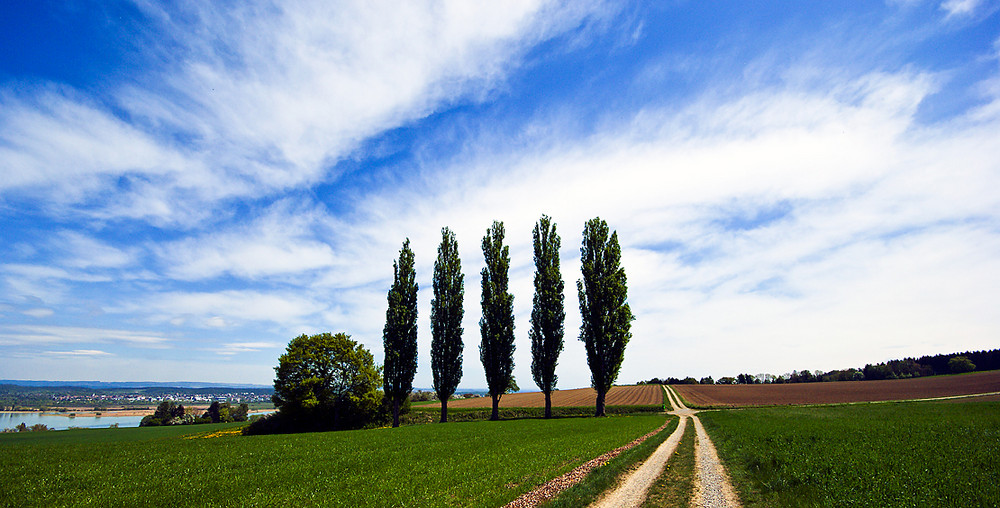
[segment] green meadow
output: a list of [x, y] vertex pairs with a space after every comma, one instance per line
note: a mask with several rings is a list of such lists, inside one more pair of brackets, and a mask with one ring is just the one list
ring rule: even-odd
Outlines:
[[783, 407], [703, 412], [699, 415], [729, 470], [735, 485], [746, 505], [776, 507], [817, 506], [966, 506], [1000, 506], [1000, 402], [901, 402], [893, 403], [808, 407]]
[[55, 431], [0, 435], [0, 506], [162, 506], [169, 505], [234, 506], [501, 506], [543, 482], [605, 452], [625, 444], [664, 424], [662, 414], [589, 418], [526, 419], [494, 422], [480, 421], [419, 425], [387, 429], [247, 437], [239, 435], [240, 424], [218, 424], [197, 426]]

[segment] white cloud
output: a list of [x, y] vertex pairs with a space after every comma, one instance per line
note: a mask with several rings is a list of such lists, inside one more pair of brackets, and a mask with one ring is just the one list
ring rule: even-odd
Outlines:
[[99, 268], [120, 268], [133, 263], [136, 257], [135, 253], [117, 248], [100, 241], [94, 238], [75, 231], [63, 231], [56, 235], [52, 245], [61, 255], [65, 266], [82, 269]]
[[54, 88], [38, 90], [35, 96], [26, 97], [5, 93], [0, 96], [4, 111], [0, 121], [4, 128], [0, 156], [4, 162], [4, 170], [0, 175], [0, 190], [41, 185], [55, 186], [66, 195], [50, 196], [57, 200], [85, 200], [86, 193], [98, 190], [102, 178], [136, 172], [152, 176], [163, 176], [180, 168], [186, 164], [174, 151], [162, 146], [151, 136], [115, 117], [96, 105], [87, 103], [70, 91]]
[[104, 351], [96, 350], [74, 350], [70, 351], [46, 351], [45, 354], [54, 356], [71, 357], [91, 357], [114, 356], [113, 354]]
[[23, 311], [22, 313], [29, 316], [37, 318], [42, 318], [51, 316], [55, 313], [52, 309], [48, 308], [32, 308]]
[[318, 240], [325, 228], [322, 222], [323, 215], [319, 210], [297, 207], [287, 202], [280, 202], [268, 208], [260, 217], [250, 223], [236, 226], [232, 230], [191, 237], [154, 248], [171, 277], [183, 280], [207, 279], [227, 274], [249, 279], [305, 273], [336, 264], [337, 260], [330, 246]]
[[137, 4], [155, 24], [147, 50], [167, 60], [166, 66], [109, 86], [109, 107], [80, 98], [78, 93], [55, 84], [22, 94], [0, 94], [0, 160], [4, 161], [0, 189], [49, 200], [47, 211], [62, 213], [72, 210], [102, 219], [132, 218], [163, 225], [190, 225], [211, 217], [211, 209], [227, 198], [262, 196], [331, 179], [330, 166], [354, 151], [362, 140], [430, 114], [442, 105], [478, 99], [490, 93], [519, 62], [524, 52], [536, 43], [575, 26], [604, 8], [599, 3], [568, 6], [532, 1], [494, 3], [447, 2], [433, 5], [380, 2], [260, 1], [220, 7], [209, 4], [189, 4], [174, 11], [142, 1]]
[[[97, 355], [65, 355], [42, 354], [26, 357], [19, 357], [19, 361], [0, 363], [0, 379], [44, 379], [58, 381], [98, 380], [107, 381], [194, 381], [227, 384], [237, 382], [245, 382], [268, 385], [273, 378], [273, 371], [270, 366], [234, 361], [219, 361], [219, 357], [213, 356], [204, 358], [192, 357], [180, 359], [158, 358], [153, 365], [148, 359], [141, 360], [121, 354]], [[168, 376], [158, 376], [158, 372], [169, 372]]]
[[277, 202], [248, 224], [151, 248], [174, 278], [197, 281], [226, 275], [270, 282], [252, 289], [209, 292], [159, 291], [109, 310], [161, 322], [222, 330], [266, 326], [262, 341], [204, 347], [225, 357], [267, 349], [271, 337], [283, 340], [302, 332], [347, 331], [381, 357], [381, 334], [392, 262], [404, 237], [411, 237], [421, 287], [418, 386], [429, 386], [429, 308], [432, 267], [442, 225], [457, 231], [466, 279], [465, 387], [485, 384], [478, 358], [480, 239], [493, 219], [505, 220], [512, 257], [511, 276], [517, 327], [516, 375], [522, 387], [531, 387], [528, 334], [531, 299], [530, 228], [541, 213], [551, 214], [559, 225], [567, 293], [566, 347], [559, 367], [560, 387], [589, 385], [584, 352], [576, 338], [579, 321], [574, 284], [579, 275], [578, 248], [583, 221], [600, 214], [619, 232], [636, 321], [622, 381], [669, 375], [731, 375], [741, 371], [778, 373], [799, 368], [842, 368], [896, 356], [895, 344], [909, 344], [908, 355], [981, 347], [997, 325], [975, 301], [986, 302], [1000, 274], [993, 217], [1000, 216], [1000, 201], [990, 190], [1000, 185], [998, 130], [993, 122], [978, 119], [922, 128], [911, 119], [922, 98], [934, 90], [933, 79], [921, 74], [875, 74], [821, 91], [798, 87], [763, 89], [729, 100], [705, 99], [679, 111], [649, 110], [582, 141], [565, 141], [557, 131], [499, 157], [508, 140], [484, 135], [462, 158], [426, 163], [446, 168], [414, 176], [411, 185], [362, 197], [352, 215], [336, 218], [317, 208]]
[[[183, 6], [183, 14], [140, 2], [177, 49], [167, 66], [109, 87], [108, 106], [54, 85], [0, 94], [0, 181], [4, 199], [46, 198], [45, 213], [65, 218], [76, 212], [100, 219], [87, 232], [129, 217], [167, 227], [142, 246], [117, 247], [80, 231], [58, 231], [50, 238], [66, 252], [44, 263], [45, 247], [14, 246], [24, 262], [0, 265], [5, 293], [21, 300], [7, 311], [42, 313], [87, 292], [84, 283], [116, 284], [145, 278], [109, 299], [104, 310], [132, 321], [204, 329], [196, 349], [228, 357], [264, 352], [298, 333], [346, 330], [381, 357], [381, 334], [392, 262], [405, 236], [412, 240], [421, 290], [418, 386], [429, 387], [429, 309], [432, 267], [442, 225], [457, 232], [466, 278], [465, 387], [485, 385], [478, 359], [480, 239], [494, 218], [507, 224], [517, 325], [516, 374], [522, 387], [531, 387], [528, 318], [531, 301], [530, 227], [545, 212], [559, 223], [567, 295], [566, 347], [559, 369], [561, 388], [588, 385], [575, 296], [580, 234], [584, 221], [598, 214], [619, 231], [637, 320], [622, 379], [842, 367], [899, 356], [894, 346], [907, 343], [906, 355], [993, 346], [998, 324], [988, 306], [1000, 275], [996, 217], [1000, 217], [1000, 114], [996, 77], [981, 83], [987, 103], [930, 127], [913, 120], [922, 102], [936, 92], [940, 77], [910, 68], [869, 62], [861, 68], [904, 69], [859, 75], [818, 65], [820, 50], [805, 50], [807, 63], [789, 68], [772, 53], [745, 67], [740, 83], [710, 89], [678, 106], [649, 106], [637, 113], [612, 111], [582, 140], [572, 112], [544, 113], [511, 134], [491, 123], [470, 135], [456, 153], [441, 154], [435, 140], [419, 136], [395, 188], [372, 187], [334, 213], [299, 189], [337, 183], [332, 167], [375, 136], [452, 106], [492, 98], [530, 47], [587, 21], [607, 6], [566, 7], [545, 3], [400, 5], [380, 3], [242, 3], [223, 12], [211, 4]], [[7, 326], [0, 328], [0, 345], [121, 342], [146, 346], [172, 343], [165, 334], [91, 328]], [[139, 378], [143, 371], [116, 358], [78, 356], [81, 364]], [[946, 1], [947, 17], [977, 14], [976, 1]], [[70, 372], [87, 372], [64, 356], [44, 364]], [[198, 378], [210, 369], [161, 363]], [[223, 339], [251, 329], [259, 342]], [[156, 259], [157, 267], [137, 268], [144, 253]], [[889, 48], [862, 35], [859, 47]], [[647, 89], [671, 74], [649, 73]], [[211, 233], [198, 230], [198, 221], [212, 222]], [[266, 381], [271, 366], [255, 365]], [[813, 46], [837, 52], [835, 44]]]
[[[80, 232], [64, 230], [51, 235], [45, 242], [47, 249], [32, 249], [30, 256], [32, 263], [12, 263], [0, 265], [0, 279], [6, 295], [35, 299], [53, 304], [63, 302], [72, 292], [72, 286], [76, 283], [109, 283], [123, 279], [148, 278], [152, 275], [145, 271], [127, 272], [123, 271], [136, 264], [140, 256], [136, 247], [117, 248]], [[39, 310], [29, 310], [29, 314], [38, 317]]]
[[947, 17], [950, 18], [956, 16], [963, 16], [971, 14], [976, 10], [981, 3], [981, 0], [947, 0], [941, 3], [940, 8], [947, 12]]
[[213, 293], [203, 292], [168, 292], [152, 294], [135, 302], [124, 303], [112, 311], [126, 313], [138, 312], [155, 320], [204, 327], [223, 327], [240, 326], [250, 323], [272, 322], [281, 324], [296, 323], [322, 312], [327, 307], [317, 295], [305, 295], [288, 292], [273, 292], [228, 290]]
[[99, 275], [93, 275], [82, 272], [71, 272], [61, 268], [47, 265], [25, 264], [6, 264], [0, 266], [3, 271], [11, 275], [34, 281], [55, 279], [70, 280], [85, 282], [93, 282], [106, 281], [108, 277]]
[[242, 342], [224, 343], [218, 348], [211, 348], [211, 350], [222, 356], [232, 356], [241, 353], [252, 352], [256, 352], [267, 349], [275, 349], [279, 350], [285, 346], [282, 343], [261, 341], [259, 342]]
[[[759, 90], [730, 101], [704, 100], [678, 112], [646, 111], [625, 127], [603, 131], [580, 143], [564, 142], [558, 132], [504, 158], [478, 138], [479, 147], [414, 191], [395, 191], [366, 200], [352, 229], [380, 232], [380, 239], [363, 243], [366, 253], [352, 257], [356, 269], [384, 281], [391, 275], [391, 262], [404, 235], [412, 238], [421, 288], [420, 366], [417, 385], [428, 386], [430, 276], [441, 225], [450, 225], [457, 233], [466, 278], [465, 387], [483, 384], [477, 353], [479, 241], [492, 219], [505, 220], [511, 251], [518, 335], [515, 373], [523, 386], [530, 386], [530, 350], [526, 343], [531, 297], [530, 229], [541, 212], [554, 216], [563, 238], [563, 271], [567, 284], [567, 344], [559, 375], [567, 387], [590, 383], [581, 345], [576, 340], [578, 323], [574, 285], [579, 267], [577, 248], [584, 221], [598, 214], [619, 232], [635, 313], [635, 339], [623, 369], [629, 380], [668, 375], [731, 375], [743, 370], [781, 372], [795, 368], [839, 368], [894, 357], [897, 343], [911, 344], [905, 355], [987, 347], [998, 325], [990, 312], [969, 301], [989, 301], [1000, 270], [995, 217], [1000, 216], [1000, 199], [990, 190], [1000, 187], [1000, 127], [994, 122], [956, 122], [938, 127], [921, 127], [912, 120], [919, 102], [935, 88], [927, 75], [875, 74], [820, 90], [796, 88]], [[384, 309], [384, 288], [372, 288], [368, 314], [346, 321], [358, 336], [379, 338]], [[756, 224], [755, 215], [784, 206], [780, 219]]]
[[79, 283], [108, 282], [112, 278], [108, 275], [91, 273], [85, 270], [76, 269], [68, 270], [54, 266], [39, 264], [25, 264], [14, 263], [0, 265], [0, 281], [4, 290], [4, 294], [9, 298], [14, 297], [39, 304], [44, 303], [50, 305], [62, 303], [72, 294], [72, 283]]
[[67, 343], [107, 343], [111, 342], [124, 343], [134, 346], [147, 347], [165, 347], [170, 340], [160, 332], [140, 332], [128, 330], [115, 329], [38, 325], [11, 325], [0, 327], [0, 345], [9, 346], [40, 344]]

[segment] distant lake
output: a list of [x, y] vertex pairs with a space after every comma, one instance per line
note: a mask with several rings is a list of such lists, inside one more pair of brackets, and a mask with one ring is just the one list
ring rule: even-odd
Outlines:
[[43, 424], [53, 430], [64, 430], [70, 427], [93, 428], [106, 428], [117, 423], [119, 427], [137, 427], [144, 416], [84, 416], [70, 417], [65, 414], [61, 415], [52, 413], [30, 412], [5, 412], [0, 414], [0, 429], [13, 428], [23, 422], [29, 427], [36, 424]]

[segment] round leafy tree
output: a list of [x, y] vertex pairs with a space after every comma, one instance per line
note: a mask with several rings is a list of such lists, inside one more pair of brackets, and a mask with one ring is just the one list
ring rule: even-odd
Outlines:
[[951, 373], [964, 373], [976, 370], [976, 365], [968, 358], [964, 356], [955, 356], [948, 360], [948, 367]]
[[278, 409], [279, 431], [297, 431], [360, 428], [374, 423], [379, 416], [382, 394], [379, 388], [382, 383], [381, 368], [376, 366], [372, 354], [344, 333], [324, 333], [310, 336], [303, 334], [290, 342], [277, 367], [272, 400]]

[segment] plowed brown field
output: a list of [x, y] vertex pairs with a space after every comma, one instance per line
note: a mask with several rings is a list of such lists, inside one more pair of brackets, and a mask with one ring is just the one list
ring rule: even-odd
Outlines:
[[[611, 388], [606, 397], [606, 406], [660, 405], [663, 400], [663, 391], [659, 385], [643, 385], [639, 386], [616, 386]], [[596, 391], [591, 388], [560, 390], [552, 392], [552, 407], [563, 407], [596, 406]], [[528, 407], [544, 407], [544, 395], [540, 392], [525, 392], [504, 395], [501, 399], [500, 407], [505, 408]], [[448, 408], [492, 408], [492, 399], [487, 396], [470, 399], [465, 399], [449, 401]]]
[[903, 400], [968, 395], [995, 392], [1000, 392], [1000, 371], [987, 371], [960, 375], [942, 376], [897, 380], [838, 382], [827, 382], [767, 385], [671, 385], [689, 405], [700, 407], [739, 407], [750, 406], [839, 403]]

